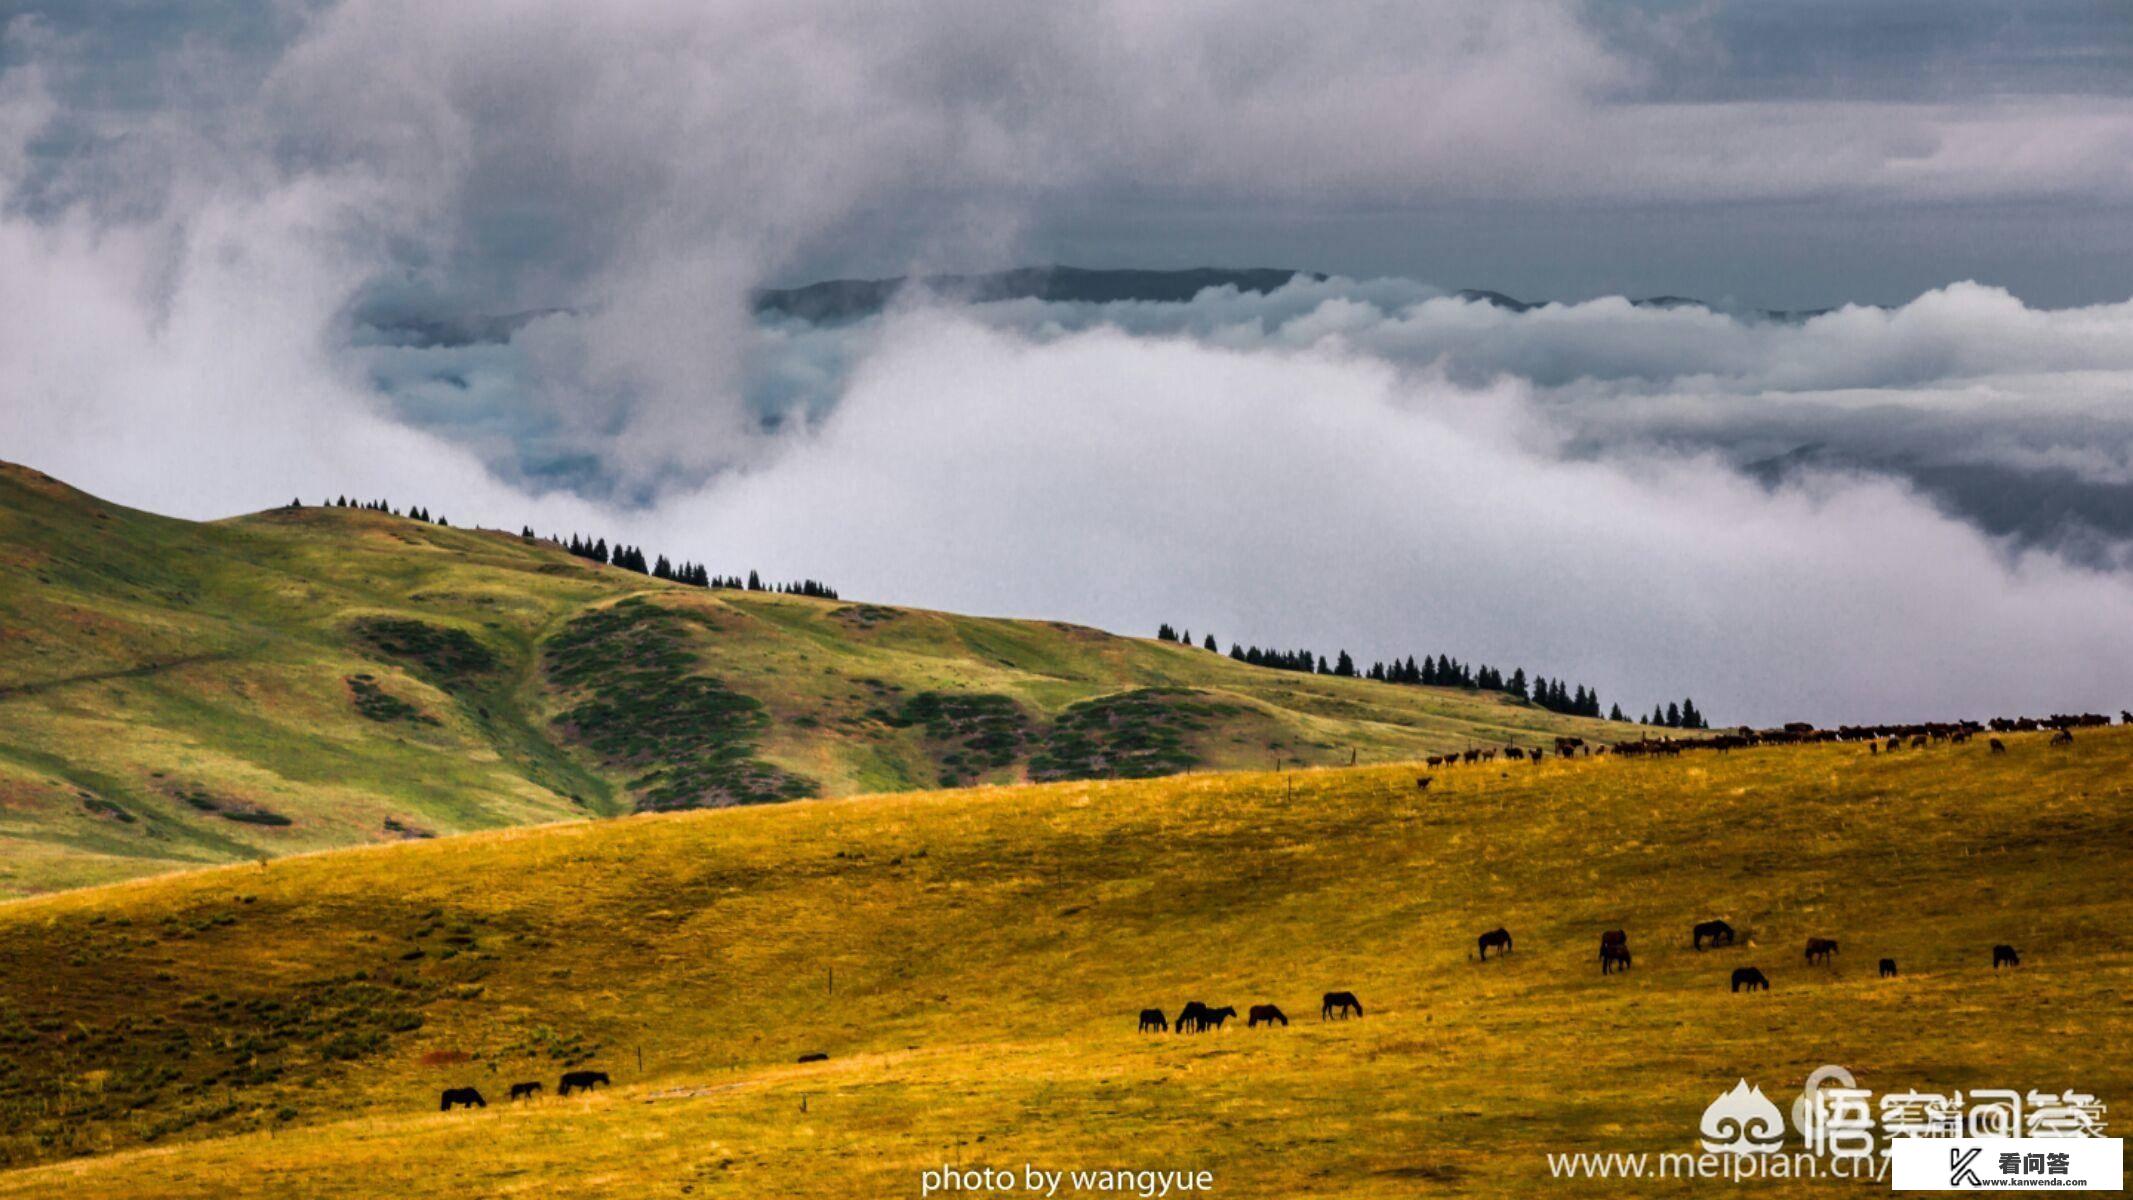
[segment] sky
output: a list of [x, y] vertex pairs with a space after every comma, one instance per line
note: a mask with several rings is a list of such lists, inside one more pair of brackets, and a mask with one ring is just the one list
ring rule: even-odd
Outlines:
[[[1688, 3], [851, 3], [426, 4], [409, 1], [17, 4], [0, 7], [0, 452], [127, 504], [203, 518], [330, 494], [383, 495], [473, 523], [599, 533], [712, 566], [829, 579], [850, 596], [1148, 631], [1165, 621], [1233, 640], [1383, 655], [1436, 652], [1588, 682], [1634, 711], [1686, 694], [1721, 721], [1924, 719], [2126, 706], [2133, 626], [2133, 12], [2101, 0]], [[961, 304], [911, 297], [883, 316], [831, 328], [757, 319], [747, 297], [763, 285], [1051, 262], [1129, 267], [1274, 266], [1326, 273], [1264, 297], [1215, 291], [1176, 305]], [[409, 346], [380, 323], [522, 314], [502, 339]], [[1457, 298], [1469, 286], [1557, 303], [1522, 314]], [[1707, 308], [1631, 306], [1656, 294], [1697, 297]]]

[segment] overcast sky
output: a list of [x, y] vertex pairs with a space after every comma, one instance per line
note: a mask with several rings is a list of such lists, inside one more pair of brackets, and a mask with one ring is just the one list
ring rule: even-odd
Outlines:
[[[930, 3], [223, 3], [13, 5], [0, 18], [0, 451], [137, 506], [207, 517], [318, 493], [386, 494], [469, 520], [596, 530], [713, 565], [819, 575], [862, 597], [1083, 620], [1137, 633], [1167, 619], [1248, 641], [1345, 646], [1362, 656], [1435, 650], [1587, 680], [1633, 709], [1689, 691], [1719, 719], [1857, 719], [2121, 705], [2133, 657], [2133, 353], [2133, 10], [2097, 0], [1572, 4]], [[1285, 266], [1333, 273], [1267, 298], [1209, 294], [1188, 305], [913, 307], [834, 331], [757, 322], [745, 297], [762, 284], [1059, 261], [1098, 266]], [[450, 317], [555, 309], [493, 345], [381, 346], [364, 313]], [[1463, 286], [1576, 303], [1519, 315], [1447, 297]], [[1634, 309], [1612, 296], [1700, 296], [1721, 311]], [[1812, 322], [1769, 323], [1750, 310], [1828, 308]]]

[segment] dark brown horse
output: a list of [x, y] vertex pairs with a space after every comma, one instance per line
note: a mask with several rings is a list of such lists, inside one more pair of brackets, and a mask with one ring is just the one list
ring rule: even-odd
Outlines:
[[2006, 754], [2006, 745], [1998, 738], [1990, 738], [1988, 741], [1989, 753], [1995, 755]]
[[1498, 949], [1499, 957], [1513, 950], [1512, 937], [1505, 928], [1499, 927], [1478, 936], [1479, 959], [1486, 962], [1488, 951], [1492, 948]]
[[1708, 938], [1713, 946], [1726, 945], [1734, 945], [1736, 938], [1735, 930], [1726, 921], [1716, 919], [1699, 923], [1693, 927], [1693, 943], [1696, 950], [1704, 949], [1704, 942]]
[[1138, 1032], [1167, 1032], [1170, 1026], [1163, 1011], [1158, 1008], [1140, 1010]]
[[1732, 973], [1730, 990], [1736, 994], [1744, 988], [1750, 991], [1768, 991], [1770, 986], [1768, 978], [1757, 968], [1751, 966], [1738, 968]]
[[1360, 1018], [1364, 1015], [1363, 1007], [1353, 992], [1343, 991], [1332, 991], [1324, 994], [1322, 1000], [1321, 1019], [1325, 1020], [1335, 1016], [1345, 1019], [1350, 1015]]
[[441, 1094], [440, 1111], [448, 1111], [457, 1106], [469, 1108], [486, 1107], [485, 1101], [477, 1089], [471, 1087], [445, 1089]]
[[610, 1084], [608, 1074], [600, 1071], [583, 1070], [566, 1072], [559, 1081], [558, 1092], [559, 1096], [568, 1096], [574, 1091], [588, 1091], [598, 1086]]
[[1806, 942], [1805, 953], [1806, 961], [1811, 964], [1819, 961], [1826, 964], [1832, 955], [1839, 951], [1838, 941], [1817, 937], [1811, 937]]
[[2020, 966], [2020, 957], [2013, 946], [2005, 944], [1995, 945], [1993, 952], [1993, 966], [1996, 971], [2002, 966]]
[[1892, 958], [1882, 958], [1879, 964], [1879, 973], [1881, 978], [1889, 978], [1896, 977], [1898, 973], [1896, 960]]
[[1270, 1026], [1277, 1023], [1284, 1027], [1288, 1026], [1289, 1020], [1278, 1006], [1270, 1004], [1251, 1006], [1248, 1015], [1248, 1028], [1255, 1028], [1264, 1023]]
[[1628, 970], [1632, 962], [1632, 956], [1626, 944], [1603, 944], [1600, 954], [1603, 974], [1611, 974], [1615, 969]]
[[1621, 947], [1626, 948], [1626, 931], [1619, 929], [1606, 931], [1601, 935], [1599, 957], [1603, 960], [1608, 957], [1608, 951], [1610, 947]]
[[539, 1094], [543, 1086], [538, 1081], [514, 1083], [510, 1085], [509, 1094], [509, 1101], [515, 1101], [533, 1098]]

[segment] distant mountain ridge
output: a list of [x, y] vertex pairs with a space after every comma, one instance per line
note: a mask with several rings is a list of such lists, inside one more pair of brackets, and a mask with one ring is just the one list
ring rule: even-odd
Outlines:
[[1143, 302], [1183, 303], [1209, 288], [1234, 287], [1241, 292], [1266, 294], [1301, 277], [1315, 282], [1328, 278], [1321, 273], [1283, 268], [1099, 269], [1055, 265], [1016, 268], [997, 272], [818, 281], [793, 288], [758, 290], [750, 299], [758, 315], [784, 315], [817, 323], [853, 320], [880, 313], [904, 289], [915, 287], [938, 296], [976, 303], [1021, 299], [1086, 303]]

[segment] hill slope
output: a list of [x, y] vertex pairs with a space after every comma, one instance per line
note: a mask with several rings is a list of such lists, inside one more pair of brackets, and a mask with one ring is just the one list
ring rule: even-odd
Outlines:
[[0, 895], [24, 894], [194, 866], [357, 844], [626, 812], [989, 782], [1165, 774], [1190, 769], [1397, 759], [1471, 744], [1546, 743], [1560, 732], [1603, 739], [1624, 727], [1559, 716], [1494, 695], [1266, 671], [1198, 650], [1055, 623], [985, 619], [875, 605], [673, 585], [577, 559], [552, 544], [337, 507], [277, 510], [201, 525], [111, 506], [26, 469], [0, 465]]
[[[2133, 1078], [2121, 1048], [2133, 1037], [2133, 911], [2120, 860], [2133, 835], [2133, 734], [2111, 729], [2053, 750], [2041, 735], [2012, 735], [2002, 757], [1977, 744], [1879, 756], [1845, 745], [1447, 770], [1421, 795], [1406, 767], [988, 789], [579, 823], [202, 872], [0, 905], [0, 1156], [0, 1196], [916, 1196], [921, 1171], [941, 1165], [1209, 1169], [1224, 1196], [1532, 1195], [1548, 1185], [1545, 1152], [1695, 1151], [1699, 1114], [1741, 1078], [1786, 1107], [1811, 1069], [1840, 1063], [1877, 1094], [2000, 1087], [2095, 1093], [2119, 1113]], [[1135, 1033], [1137, 1011], [1186, 1001], [1282, 1005], [1295, 1025], [1188, 1036]], [[613, 1090], [507, 1105], [510, 1082], [556, 1079], [567, 1066], [607, 1070]], [[1612, 927], [1628, 930], [1635, 969], [1602, 977], [1593, 946]], [[1689, 924], [1715, 916], [1743, 930], [1738, 947], [1691, 950]], [[1321, 1024], [1311, 1010], [1326, 989], [1354, 990], [1367, 1017]], [[1503, 924], [1518, 940], [1502, 961], [1472, 962], [1474, 934]], [[439, 1090], [472, 1084], [491, 1100], [485, 1111], [438, 1113]], [[1728, 973], [1753, 963], [1772, 979], [1769, 993], [1728, 994]], [[1840, 940], [1832, 966], [1801, 962], [1808, 936]], [[1829, 1183], [1757, 1182], [1770, 1194], [1826, 1194]], [[1989, 949], [2017, 944], [2023, 966], [1994, 972]], [[1712, 1185], [1676, 1181], [1661, 1194], [1707, 1194]]]

